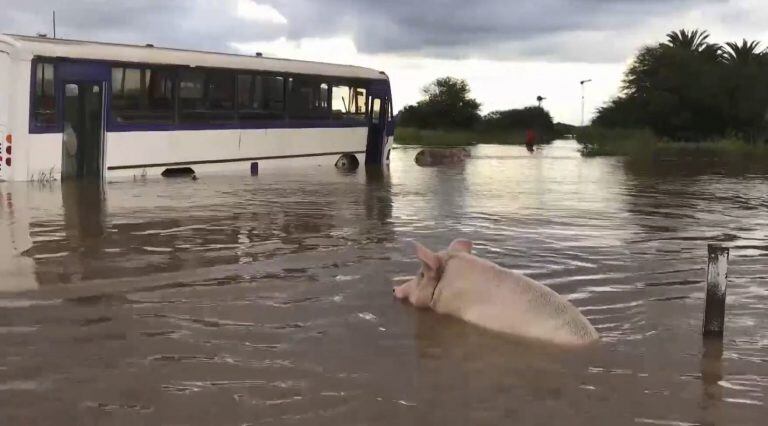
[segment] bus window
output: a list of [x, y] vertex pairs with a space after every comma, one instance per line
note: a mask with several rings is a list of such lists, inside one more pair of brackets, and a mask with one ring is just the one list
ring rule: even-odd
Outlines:
[[39, 127], [48, 128], [55, 126], [57, 123], [57, 118], [56, 103], [54, 87], [54, 65], [50, 63], [37, 63], [36, 68], [34, 107], [34, 124]]
[[273, 112], [283, 112], [285, 108], [285, 82], [283, 77], [266, 77], [263, 79], [265, 96], [264, 101], [266, 110]]
[[261, 90], [260, 77], [252, 75], [242, 75], [238, 75], [238, 109], [241, 111], [258, 110], [260, 109], [261, 95]]
[[179, 116], [181, 121], [195, 123], [213, 123], [234, 121], [235, 89], [235, 77], [233, 72], [224, 71], [182, 70], [179, 75]]
[[289, 97], [288, 102], [289, 116], [293, 118], [304, 118], [327, 117], [330, 112], [329, 103], [329, 92], [327, 84], [305, 78], [290, 78], [288, 81], [288, 89]]
[[367, 104], [366, 102], [367, 98], [365, 89], [356, 89], [355, 114], [359, 114], [364, 115], [367, 113]]
[[231, 72], [225, 71], [209, 71], [207, 74], [207, 87], [208, 107], [210, 111], [219, 112], [233, 112], [235, 108], [235, 87], [234, 76]]
[[331, 91], [332, 99], [332, 111], [333, 117], [337, 119], [346, 118], [356, 118], [362, 120], [367, 120], [366, 111], [367, 113], [366, 102], [366, 90], [349, 86], [334, 86]]
[[247, 74], [240, 74], [238, 77], [238, 105], [239, 115], [241, 119], [274, 118], [282, 116], [284, 108], [284, 81], [282, 77], [266, 76]]
[[347, 86], [333, 86], [331, 91], [332, 95], [332, 111], [335, 118], [339, 118], [351, 113], [353, 101], [352, 97], [353, 89]]
[[328, 84], [322, 83], [316, 96], [314, 100], [313, 109], [318, 111], [325, 112], [329, 110], [329, 95], [330, 93]]
[[119, 123], [152, 124], [159, 124], [172, 123], [174, 115], [173, 94], [174, 87], [172, 74], [170, 70], [143, 68], [129, 68], [117, 67], [112, 69], [112, 92], [111, 109], [114, 120]]
[[374, 98], [372, 102], [372, 108], [371, 113], [372, 123], [375, 124], [379, 124], [380, 120], [381, 106], [381, 100], [378, 98]]
[[182, 121], [200, 121], [204, 118], [206, 113], [205, 96], [205, 74], [203, 71], [191, 70], [184, 70], [179, 73], [179, 99], [178, 103], [179, 111], [179, 116]]

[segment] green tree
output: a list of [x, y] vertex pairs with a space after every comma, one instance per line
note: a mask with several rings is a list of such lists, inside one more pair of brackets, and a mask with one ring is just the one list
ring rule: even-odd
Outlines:
[[721, 55], [722, 49], [720, 45], [708, 42], [710, 35], [707, 31], [697, 29], [689, 31], [682, 29], [681, 30], [673, 31], [667, 34], [667, 42], [663, 45], [676, 49], [688, 51], [694, 53], [700, 54], [715, 60], [719, 59]]
[[741, 44], [730, 42], [724, 43], [726, 47], [723, 52], [723, 57], [726, 62], [733, 65], [744, 65], [762, 62], [766, 59], [766, 49], [760, 50], [760, 41], [753, 41], [749, 42], [745, 39], [743, 39]]
[[[657, 46], [644, 48], [627, 71], [624, 86], [625, 95], [633, 99], [616, 105], [637, 107], [642, 113], [641, 117], [634, 115], [626, 121], [631, 124], [643, 123], [660, 135], [676, 139], [687, 140], [697, 140], [717, 135], [721, 135], [725, 132], [726, 122], [723, 112], [724, 96], [721, 83], [723, 75], [722, 65], [711, 48], [692, 48], [663, 44]], [[702, 45], [693, 43], [694, 47]]]
[[646, 127], [652, 129], [657, 135], [676, 139], [693, 141], [726, 135], [735, 135], [749, 141], [768, 140], [768, 54], [759, 41], [727, 42], [723, 46], [709, 42], [709, 32], [696, 29], [669, 32], [665, 42], [641, 48], [626, 72], [620, 95], [599, 109], [594, 124], [607, 127]]
[[530, 106], [522, 109], [514, 109], [499, 111], [493, 111], [484, 116], [482, 120], [482, 128], [485, 130], [509, 130], [532, 129], [542, 132], [552, 132], [554, 129], [554, 123], [550, 113], [541, 107], [535, 106]]
[[749, 42], [745, 39], [740, 44], [733, 42], [726, 43], [723, 58], [727, 65], [728, 101], [727, 115], [730, 127], [729, 132], [751, 142], [761, 139], [765, 139], [768, 129], [766, 122], [766, 114], [768, 110], [768, 57], [766, 50], [760, 49], [760, 42], [756, 41]]
[[628, 128], [639, 129], [649, 127], [646, 111], [640, 98], [636, 96], [620, 96], [610, 100], [607, 104], [597, 109], [597, 114], [593, 121], [593, 125], [600, 127], [613, 128]]
[[407, 127], [414, 127], [431, 129], [442, 128], [472, 128], [480, 118], [480, 103], [470, 97], [470, 89], [468, 83], [464, 80], [451, 77], [444, 77], [436, 80], [423, 88], [422, 92], [425, 97], [415, 105], [406, 106], [399, 115], [400, 124]]
[[695, 141], [723, 135], [729, 130], [728, 105], [727, 72], [723, 58], [723, 50], [720, 45], [708, 42], [709, 35], [706, 31], [694, 30], [680, 30], [668, 33], [666, 42], [642, 48], [626, 71], [620, 96], [598, 110], [595, 124], [619, 127], [649, 127], [658, 135], [680, 140]]

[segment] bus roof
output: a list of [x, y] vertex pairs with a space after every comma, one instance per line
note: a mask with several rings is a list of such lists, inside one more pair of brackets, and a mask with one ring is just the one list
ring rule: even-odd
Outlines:
[[0, 51], [3, 44], [8, 45], [19, 54], [28, 56], [55, 57], [148, 64], [193, 66], [282, 72], [286, 73], [331, 76], [354, 78], [387, 80], [386, 74], [377, 70], [356, 66], [256, 56], [155, 47], [150, 45], [133, 45], [17, 35], [3, 34], [0, 38]]

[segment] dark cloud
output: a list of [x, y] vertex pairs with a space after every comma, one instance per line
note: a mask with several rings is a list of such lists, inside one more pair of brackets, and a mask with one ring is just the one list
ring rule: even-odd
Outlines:
[[237, 0], [123, 0], [117, 1], [91, 0], [4, 0], [5, 7], [2, 31], [27, 34], [42, 32], [52, 35], [52, 11], [56, 9], [58, 37], [132, 43], [151, 43], [164, 46], [205, 50], [231, 50], [229, 42], [242, 42], [277, 38], [285, 33], [285, 25], [252, 21], [237, 16]]
[[[6, 5], [3, 31], [30, 33], [41, 31], [50, 32], [50, 12], [57, 9], [60, 35], [68, 37], [143, 43], [202, 49], [231, 50], [229, 43], [270, 40], [285, 36], [291, 39], [352, 35], [358, 48], [364, 53], [392, 53], [454, 58], [470, 57], [504, 59], [530, 58], [557, 61], [581, 60], [591, 62], [623, 61], [637, 42], [625, 36], [634, 30], [639, 31], [651, 20], [692, 9], [707, 3], [721, 3], [725, 0], [540, 0], [536, 1], [488, 0], [259, 0], [255, 2], [274, 6], [288, 19], [287, 25], [247, 20], [237, 16], [237, 0], [134, 0], [117, 2], [93, 0], [3, 0]], [[585, 48], [590, 43], [601, 48]]]
[[[641, 29], [648, 21], [711, 3], [722, 3], [726, 0], [437, 0], [327, 0], [320, 2], [313, 0], [270, 0], [291, 22], [290, 35], [295, 38], [313, 35], [352, 32], [358, 47], [365, 52], [378, 53], [382, 52], [409, 53], [439, 57], [526, 58], [544, 58], [552, 60], [573, 60], [571, 40], [590, 41], [607, 49], [600, 51], [593, 49], [583, 52], [580, 58], [593, 61], [621, 60], [625, 58], [627, 46], [623, 46], [625, 53], [618, 56], [611, 45], [622, 41], [618, 35]], [[322, 20], [317, 16], [332, 16], [330, 22]]]

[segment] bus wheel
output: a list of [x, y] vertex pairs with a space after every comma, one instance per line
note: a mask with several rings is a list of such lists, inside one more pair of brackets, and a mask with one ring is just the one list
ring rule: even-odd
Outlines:
[[359, 161], [355, 155], [351, 154], [342, 154], [337, 160], [335, 164], [336, 168], [343, 171], [354, 171], [358, 169], [359, 165]]

